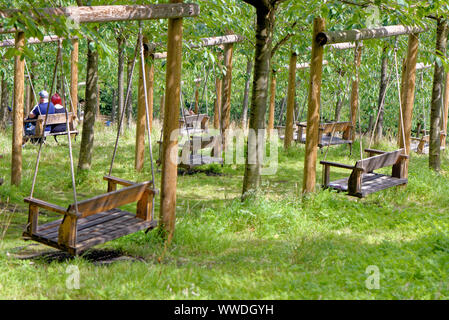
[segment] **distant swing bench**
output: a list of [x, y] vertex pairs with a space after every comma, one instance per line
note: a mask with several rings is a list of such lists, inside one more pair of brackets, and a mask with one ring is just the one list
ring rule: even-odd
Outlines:
[[[351, 138], [352, 124], [351, 122], [330, 122], [326, 123], [320, 123], [319, 130], [319, 136], [318, 147], [321, 148], [329, 146], [345, 144], [349, 144], [351, 149], [353, 142]], [[303, 130], [307, 128], [307, 122], [297, 122], [298, 129], [297, 142], [304, 144], [306, 143], [306, 135]], [[334, 135], [338, 133], [341, 135]]]
[[196, 115], [190, 115], [179, 118], [179, 122], [180, 134], [183, 135], [189, 134], [203, 133], [208, 131], [208, 127], [209, 117], [207, 114], [200, 114]]
[[[416, 153], [421, 154], [427, 154], [429, 153], [429, 149], [430, 135], [429, 135], [424, 134], [421, 138], [411, 137], [412, 147], [412, 148]], [[443, 145], [443, 144], [445, 140], [446, 134], [443, 130], [440, 133], [440, 140], [441, 150], [445, 150], [445, 145]]]
[[[30, 136], [25, 136], [28, 138], [38, 138], [50, 136], [54, 136], [54, 137], [57, 142], [57, 136], [63, 135], [67, 135], [67, 131], [62, 132], [58, 132], [44, 131], [44, 124], [46, 115], [39, 115], [37, 119], [25, 120], [24, 123], [33, 123], [35, 126], [35, 134]], [[58, 113], [56, 114], [48, 114], [47, 119], [46, 126], [64, 124], [66, 124], [66, 113]], [[75, 129], [74, 122], [75, 117], [73, 113], [69, 111], [68, 115], [70, 134], [75, 135], [75, 139], [79, 132]]]
[[[157, 227], [157, 223], [151, 218], [153, 199], [158, 190], [152, 189], [152, 181], [136, 183], [111, 176], [105, 176], [104, 180], [108, 181], [108, 192], [104, 194], [77, 203], [78, 215], [74, 204], [70, 205], [67, 209], [35, 198], [25, 198], [24, 201], [29, 204], [29, 213], [27, 229], [23, 234], [24, 237], [67, 252], [73, 255], [77, 255], [93, 246], [145, 229]], [[38, 224], [39, 208], [62, 214], [64, 218], [39, 226]], [[136, 215], [117, 208], [134, 202], [137, 202]], [[117, 185], [121, 185], [125, 187], [117, 191]]]
[[[357, 161], [355, 165], [351, 166], [343, 164], [325, 161], [320, 162], [323, 166], [323, 187], [333, 189], [344, 192], [348, 192], [349, 195], [362, 198], [372, 193], [400, 185], [407, 185], [408, 179], [404, 177], [404, 168], [405, 162], [408, 157], [405, 153], [405, 149], [400, 149], [395, 151], [389, 152], [371, 149], [364, 149], [369, 154], [368, 158]], [[350, 177], [330, 182], [330, 167], [335, 167], [352, 170]], [[375, 173], [372, 171], [382, 168], [392, 166], [392, 176]]]

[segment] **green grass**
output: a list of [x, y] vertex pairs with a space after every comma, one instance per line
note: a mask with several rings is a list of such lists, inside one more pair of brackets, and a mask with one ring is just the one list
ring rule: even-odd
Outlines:
[[[4, 238], [0, 244], [0, 299], [449, 299], [449, 178], [447, 153], [443, 156], [442, 172], [438, 174], [427, 169], [427, 156], [412, 155], [408, 188], [397, 188], [371, 195], [365, 199], [355, 199], [331, 191], [321, 191], [305, 199], [300, 196], [302, 185], [304, 146], [295, 146], [287, 151], [279, 148], [279, 167], [276, 175], [264, 177], [260, 193], [242, 203], [240, 199], [244, 167], [240, 165], [208, 168], [221, 175], [179, 175], [178, 180], [177, 221], [175, 237], [171, 246], [165, 248], [156, 232], [133, 234], [94, 248], [118, 250], [137, 259], [101, 265], [83, 256], [71, 259], [50, 260], [43, 258], [21, 259], [22, 256], [55, 251], [42, 245], [34, 245], [21, 239], [21, 233], [27, 221], [27, 209], [22, 199], [29, 195], [38, 147], [29, 145], [24, 149], [23, 180], [19, 188], [9, 186], [11, 135], [9, 130], [0, 137], [0, 151], [6, 156], [1, 161], [0, 174], [7, 181], [0, 189], [3, 206], [0, 233], [7, 228]], [[70, 170], [67, 145], [61, 137], [59, 147], [51, 139], [43, 150], [35, 197], [65, 206], [72, 202]], [[101, 177], [108, 172], [115, 136], [114, 129], [99, 126], [95, 138], [95, 151], [92, 170], [76, 180], [79, 198], [84, 199], [104, 192], [106, 186]], [[141, 174], [134, 173], [134, 132], [131, 128], [122, 137], [113, 174], [129, 180], [144, 181], [151, 177], [149, 161]], [[359, 158], [359, 144], [355, 143], [352, 157], [345, 146], [330, 149], [326, 159], [351, 164]], [[369, 265], [378, 266], [380, 273], [380, 289], [370, 290], [365, 287], [366, 270]], [[80, 290], [70, 290], [66, 288], [67, 268], [74, 264], [80, 269]], [[40, 224], [54, 219], [55, 215], [44, 213], [40, 215]], [[346, 170], [334, 169], [332, 179], [346, 176]], [[375, 147], [389, 149], [395, 148], [386, 141]], [[160, 129], [154, 128], [153, 141], [159, 139]], [[79, 139], [74, 145], [75, 160], [79, 152]], [[8, 212], [13, 212], [12, 220], [8, 224]], [[160, 185], [160, 173], [156, 172], [157, 185]], [[156, 202], [156, 216], [159, 211], [159, 197]], [[321, 169], [318, 165], [317, 181], [321, 176]], [[154, 143], [154, 154], [157, 159], [157, 147]], [[324, 159], [324, 151], [318, 158]]]

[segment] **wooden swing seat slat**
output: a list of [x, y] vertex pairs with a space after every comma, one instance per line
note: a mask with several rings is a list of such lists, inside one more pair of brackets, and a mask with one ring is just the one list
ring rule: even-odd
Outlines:
[[133, 214], [119, 209], [113, 209], [106, 212], [102, 212], [86, 218], [79, 219], [76, 226], [77, 230], [77, 242], [75, 246], [66, 246], [58, 242], [59, 227], [63, 220], [61, 219], [43, 225], [39, 227], [37, 232], [28, 236], [33, 240], [70, 253], [76, 255], [84, 251], [93, 246], [101, 244], [144, 229], [153, 228], [157, 226], [157, 222], [153, 221], [148, 221], [138, 218]]
[[[152, 199], [159, 191], [149, 188], [153, 186], [151, 181], [137, 183], [111, 176], [105, 176], [104, 180], [108, 181], [108, 192], [103, 194], [77, 203], [78, 212], [75, 208], [75, 204], [71, 204], [67, 209], [35, 198], [27, 198], [23, 201], [29, 204], [29, 216], [27, 229], [23, 235], [26, 239], [31, 239], [75, 255], [93, 246], [148, 228], [153, 228], [158, 224], [151, 218], [152, 206]], [[64, 218], [39, 226], [38, 221], [39, 209], [44, 209], [64, 215]], [[118, 207], [137, 202], [136, 215], [122, 210]], [[123, 185], [123, 189], [117, 190], [117, 185]]]
[[[386, 175], [375, 173], [367, 173], [362, 176], [362, 184], [361, 191], [352, 195], [362, 198], [370, 194], [386, 189], [401, 185], [407, 184], [408, 180], [404, 179], [397, 178]], [[329, 183], [328, 187], [335, 190], [343, 192], [348, 192], [348, 182], [349, 178], [344, 178]]]

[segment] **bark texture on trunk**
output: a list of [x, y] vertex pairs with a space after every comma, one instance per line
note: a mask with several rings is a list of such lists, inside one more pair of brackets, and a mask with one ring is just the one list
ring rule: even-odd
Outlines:
[[98, 52], [93, 50], [90, 44], [91, 40], [89, 40], [88, 45], [86, 73], [86, 81], [85, 102], [83, 127], [79, 158], [78, 169], [83, 170], [90, 170], [94, 145], [94, 127], [96, 119], [96, 115], [98, 110], [98, 60]]
[[253, 62], [250, 57], [247, 62], [246, 75], [245, 88], [244, 92], [243, 105], [242, 124], [242, 128], [247, 128], [248, 120], [248, 115], [249, 97], [251, 82], [251, 75], [253, 68]]
[[242, 198], [245, 198], [250, 190], [257, 190], [260, 186], [263, 160], [258, 149], [263, 148], [255, 141], [265, 141], [264, 137], [259, 138], [259, 134], [264, 134], [268, 95], [268, 86], [270, 70], [272, 44], [276, 7], [274, 6], [269, 6], [262, 4], [255, 6], [257, 18], [256, 23], [256, 41], [254, 71], [249, 124], [249, 129], [253, 131], [254, 135], [252, 139], [248, 137], [248, 148], [246, 152], [246, 162], [244, 179], [243, 184]]
[[[434, 170], [439, 171], [441, 167], [440, 149], [441, 115], [441, 111], [443, 110], [444, 96], [443, 94], [444, 90], [445, 75], [443, 63], [435, 63], [432, 96], [431, 111], [430, 128], [429, 151], [429, 167]], [[444, 59], [446, 54], [448, 30], [448, 22], [444, 19], [440, 19], [437, 24], [436, 39], [436, 45], [435, 50], [437, 57]]]

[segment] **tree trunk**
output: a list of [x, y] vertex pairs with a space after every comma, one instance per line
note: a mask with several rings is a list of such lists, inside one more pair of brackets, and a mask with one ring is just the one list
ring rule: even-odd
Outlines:
[[117, 37], [118, 51], [118, 67], [117, 100], [117, 126], [119, 126], [122, 113], [124, 110], [124, 103], [125, 99], [124, 94], [124, 76], [125, 54], [125, 39], [121, 36]]
[[92, 51], [91, 40], [89, 40], [88, 45], [86, 73], [86, 81], [85, 102], [83, 127], [79, 158], [78, 169], [83, 170], [89, 170], [91, 166], [92, 157], [94, 145], [94, 127], [97, 113], [98, 93], [98, 51]]
[[245, 129], [247, 128], [247, 122], [248, 124], [247, 118], [248, 112], [249, 98], [249, 94], [251, 82], [251, 75], [253, 67], [253, 62], [250, 57], [247, 62], [246, 74], [245, 75], [246, 77], [244, 95], [243, 102], [242, 123], [242, 128]]
[[288, 88], [288, 92], [286, 122], [285, 129], [284, 144], [284, 148], [287, 149], [290, 147], [294, 137], [294, 126], [295, 128], [294, 119], [295, 100], [296, 90], [296, 69], [297, 55], [294, 51], [290, 57], [289, 73]]
[[379, 89], [378, 106], [378, 113], [377, 118], [378, 116], [377, 124], [375, 130], [375, 141], [377, 142], [381, 140], [383, 135], [383, 127], [384, 105], [385, 99], [388, 82], [388, 77], [387, 73], [388, 67], [388, 58], [387, 51], [388, 47], [384, 45], [382, 55], [381, 70], [380, 85]]
[[[440, 151], [440, 137], [441, 127], [440, 123], [441, 119], [441, 111], [443, 108], [444, 97], [443, 96], [445, 77], [444, 67], [442, 63], [435, 63], [435, 67], [433, 84], [431, 110], [430, 129], [429, 152], [429, 168], [439, 171], [441, 166]], [[444, 19], [439, 19], [437, 24], [436, 43], [435, 54], [443, 60], [446, 54], [448, 30], [448, 22]]]
[[[265, 129], [265, 124], [268, 93], [268, 86], [270, 70], [272, 43], [276, 9], [273, 7], [269, 8], [261, 4], [256, 7], [256, 13], [257, 17], [256, 24], [256, 41], [254, 71], [249, 126], [250, 130], [254, 130], [254, 139], [248, 138], [248, 148], [246, 152], [246, 162], [244, 179], [243, 184], [242, 199], [246, 198], [250, 190], [256, 190], [260, 187], [261, 179], [262, 160], [257, 150], [263, 147], [257, 145], [257, 141], [265, 141], [264, 136], [262, 140], [258, 138], [259, 134], [264, 135], [264, 131], [259, 129]], [[256, 149], [253, 148], [256, 144]]]
[[216, 77], [216, 95], [214, 111], [214, 128], [218, 130], [219, 129], [220, 129], [221, 116], [222, 94], [222, 89], [223, 81], [220, 77]]
[[267, 131], [268, 129], [268, 134], [270, 134], [270, 131], [274, 129], [274, 123], [275, 105], [276, 99], [275, 101], [276, 91], [276, 81], [277, 83], [276, 74], [276, 70], [273, 69], [271, 74], [270, 93], [269, 115], [268, 120], [268, 124]]

